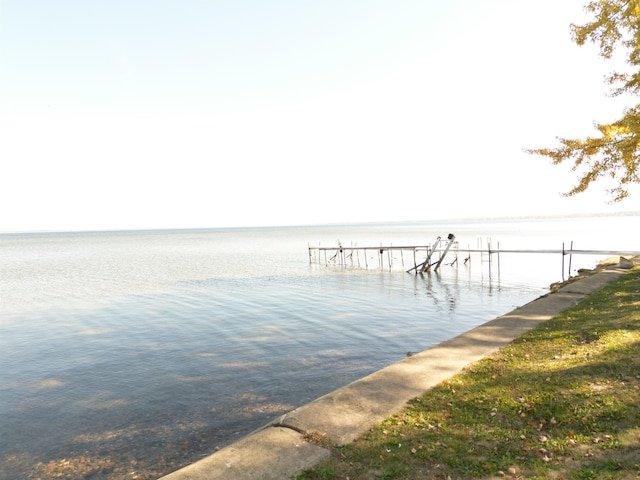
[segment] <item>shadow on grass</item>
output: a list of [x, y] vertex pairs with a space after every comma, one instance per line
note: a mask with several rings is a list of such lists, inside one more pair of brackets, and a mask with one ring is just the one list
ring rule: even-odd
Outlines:
[[337, 478], [363, 479], [380, 478], [426, 479], [469, 478], [609, 479], [639, 478], [640, 474], [640, 335], [640, 271], [634, 271], [560, 315], [523, 335], [496, 353], [476, 363], [410, 402], [404, 410], [373, 428], [351, 444], [337, 449], [329, 462], [303, 473], [300, 479]]

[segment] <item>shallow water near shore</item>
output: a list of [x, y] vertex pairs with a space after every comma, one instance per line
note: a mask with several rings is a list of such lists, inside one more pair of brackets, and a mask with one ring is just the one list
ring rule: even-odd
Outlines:
[[[421, 351], [509, 311], [547, 292], [550, 283], [562, 280], [562, 255], [502, 254], [489, 265], [480, 255], [454, 265], [443, 264], [440, 271], [422, 275], [404, 273], [414, 259], [396, 258], [393, 269], [379, 268], [374, 257], [367, 268], [309, 263], [307, 245], [424, 245], [454, 232], [461, 247], [475, 248], [491, 237], [492, 245], [507, 249], [570, 248], [610, 250], [639, 250], [632, 237], [638, 216], [434, 222], [391, 224], [166, 231], [15, 234], [0, 235], [0, 478], [89, 478], [156, 478], [215, 451], [283, 413], [405, 357], [407, 353]], [[603, 256], [572, 256], [572, 272], [594, 266]], [[565, 277], [569, 259], [565, 256]]]

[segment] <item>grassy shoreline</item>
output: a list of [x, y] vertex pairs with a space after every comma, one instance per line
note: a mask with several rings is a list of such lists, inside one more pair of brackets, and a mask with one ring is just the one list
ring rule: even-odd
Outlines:
[[333, 446], [331, 459], [297, 476], [299, 480], [332, 479], [499, 479], [640, 479], [640, 268], [636, 268], [580, 303], [520, 337], [494, 354], [478, 362], [409, 403], [406, 408], [346, 446]]

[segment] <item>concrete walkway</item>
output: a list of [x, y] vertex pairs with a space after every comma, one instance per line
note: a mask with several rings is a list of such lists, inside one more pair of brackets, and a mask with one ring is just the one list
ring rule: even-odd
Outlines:
[[305, 441], [305, 435], [321, 434], [337, 444], [349, 443], [378, 423], [401, 410], [409, 401], [462, 370], [466, 366], [494, 352], [517, 337], [577, 303], [628, 271], [615, 267], [609, 267], [564, 286], [555, 293], [548, 294], [493, 320], [429, 349], [400, 361], [292, 411], [242, 439], [208, 457], [164, 477], [163, 480], [216, 480], [220, 479], [249, 480], [281, 480], [291, 478], [303, 469], [311, 467], [330, 455], [329, 450], [317, 444]]

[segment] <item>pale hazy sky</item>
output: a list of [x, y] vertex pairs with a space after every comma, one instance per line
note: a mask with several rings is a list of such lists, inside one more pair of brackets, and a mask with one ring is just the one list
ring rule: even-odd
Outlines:
[[585, 0], [338, 0], [308, 1], [206, 0], [0, 0], [0, 205], [0, 231], [174, 228], [310, 224], [640, 210], [640, 192], [618, 206], [607, 205], [604, 187], [571, 199], [560, 197], [575, 181], [567, 168], [551, 166], [547, 158], [526, 155], [521, 149], [554, 145], [556, 136], [582, 136], [591, 133], [594, 120], [613, 120], [621, 110], [621, 100], [607, 99], [603, 76], [613, 68], [599, 60], [593, 47], [580, 48], [571, 42], [569, 24], [583, 22]]

